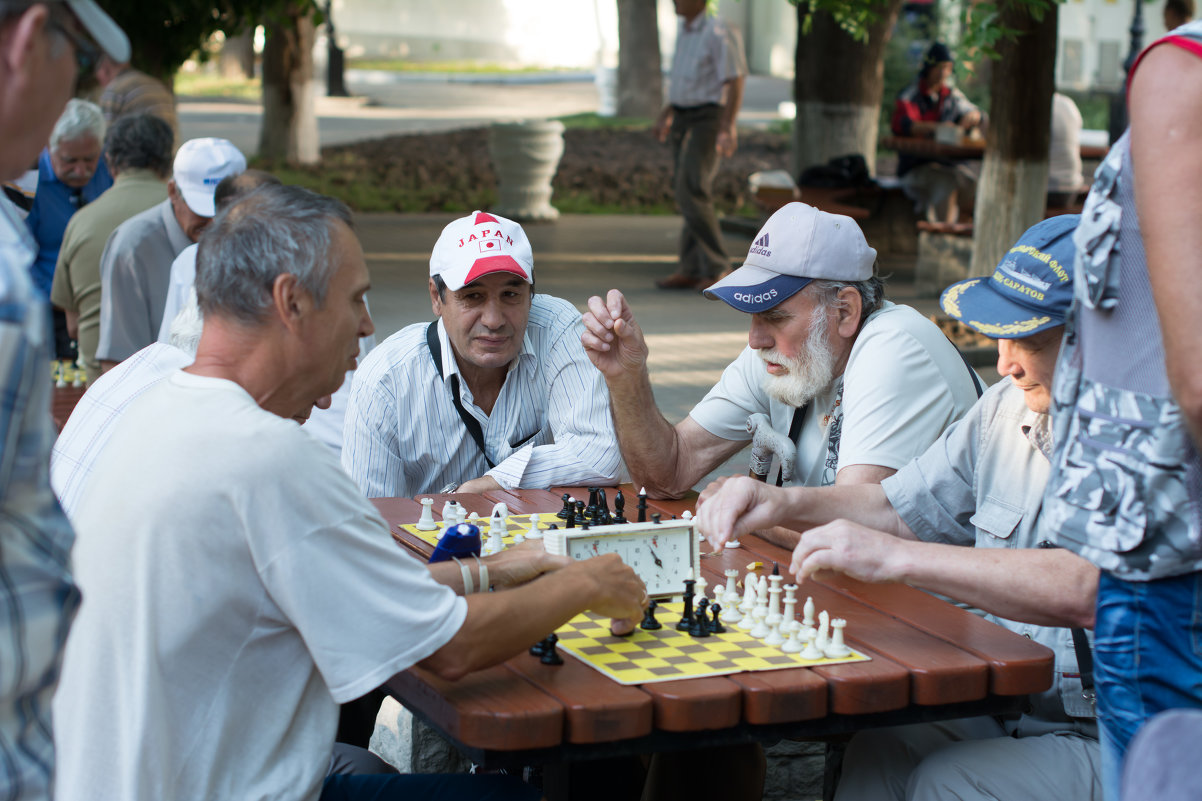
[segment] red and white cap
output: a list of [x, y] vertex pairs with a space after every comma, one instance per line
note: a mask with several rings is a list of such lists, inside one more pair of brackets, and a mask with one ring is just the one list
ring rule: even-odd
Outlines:
[[497, 272], [512, 273], [533, 284], [533, 259], [531, 246], [521, 226], [517, 223], [495, 214], [475, 210], [471, 215], [454, 221], [445, 227], [433, 249], [430, 261], [430, 276], [440, 276], [450, 290], [456, 291], [485, 275]]

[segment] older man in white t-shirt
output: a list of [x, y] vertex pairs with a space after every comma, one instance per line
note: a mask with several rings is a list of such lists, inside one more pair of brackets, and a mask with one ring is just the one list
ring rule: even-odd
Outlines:
[[[656, 409], [647, 369], [647, 346], [624, 297], [616, 290], [589, 300], [583, 340], [587, 353], [607, 381], [622, 453], [633, 479], [655, 497], [679, 497], [749, 442], [748, 418], [755, 413], [767, 415], [774, 430], [796, 443], [793, 484], [805, 486], [879, 482], [922, 452], [978, 399], [979, 379], [936, 326], [913, 309], [883, 300], [883, 284], [875, 274], [876, 255], [852, 218], [823, 212], [801, 203], [790, 203], [775, 213], [756, 236], [743, 266], [704, 293], [752, 316], [748, 346], [724, 372], [720, 381], [679, 425], [671, 426]], [[780, 543], [792, 547], [797, 534], [781, 531]]]

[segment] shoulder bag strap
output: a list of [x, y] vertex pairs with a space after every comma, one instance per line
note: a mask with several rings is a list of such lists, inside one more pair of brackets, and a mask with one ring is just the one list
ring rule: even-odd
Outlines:
[[[453, 403], [468, 432], [476, 443], [490, 470], [496, 465], [490, 458], [486, 450], [481, 426], [478, 420], [465, 410], [460, 400], [459, 381], [458, 375], [452, 375], [450, 381], [450, 389]], [[427, 328], [426, 339], [429, 350], [440, 379], [443, 373], [443, 366], [441, 356], [441, 344], [438, 336], [437, 327], [438, 320], [434, 320]]]

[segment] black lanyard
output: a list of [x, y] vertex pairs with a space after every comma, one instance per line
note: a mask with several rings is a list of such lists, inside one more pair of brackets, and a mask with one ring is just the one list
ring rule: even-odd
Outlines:
[[[490, 470], [496, 465], [490, 458], [486, 450], [481, 426], [478, 420], [465, 409], [460, 400], [459, 375], [450, 376], [450, 389], [454, 405], [467, 430], [478, 446]], [[438, 320], [434, 320], [427, 328], [426, 338], [428, 347], [441, 381], [443, 373], [443, 367], [441, 355], [441, 345], [437, 331]]]

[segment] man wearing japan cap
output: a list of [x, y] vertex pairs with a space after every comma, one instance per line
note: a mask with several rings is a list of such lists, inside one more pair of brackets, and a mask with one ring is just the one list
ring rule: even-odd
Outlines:
[[[50, 704], [57, 686], [63, 644], [80, 600], [68, 560], [74, 535], [49, 485], [48, 464], [54, 432], [49, 411], [51, 387], [46, 364], [53, 356], [46, 303], [32, 283], [29, 271], [38, 249], [17, 210], [6, 200], [0, 200], [0, 365], [0, 424], [5, 434], [0, 453], [0, 798], [30, 801], [51, 798], [56, 761], [52, 738]], [[72, 93], [76, 80], [90, 73], [102, 52], [115, 59], [129, 59], [129, 39], [93, 1], [39, 2], [0, 0], [0, 181], [16, 180], [38, 155]]]
[[612, 289], [605, 300], [591, 297], [585, 323], [584, 347], [608, 384], [623, 455], [634, 480], [655, 497], [678, 497], [748, 442], [747, 419], [754, 413], [767, 414], [774, 429], [797, 443], [794, 484], [877, 483], [924, 450], [977, 400], [975, 376], [937, 327], [910, 308], [883, 301], [883, 284], [874, 274], [876, 255], [853, 220], [792, 202], [776, 212], [756, 236], [743, 266], [704, 292], [750, 315], [749, 345], [725, 371], [720, 381], [675, 429], [656, 411], [647, 371], [647, 347], [622, 293]]
[[409, 326], [390, 337], [365, 358], [354, 379], [344, 427], [343, 463], [368, 497], [403, 496], [439, 492], [478, 492], [500, 488], [544, 488], [556, 485], [613, 484], [621, 462], [603, 384], [581, 348], [579, 312], [564, 300], [534, 293], [534, 266], [530, 244], [521, 226], [502, 217], [478, 211], [448, 224], [435, 244], [430, 261], [429, 293], [436, 321]]
[[172, 263], [187, 246], [195, 242], [215, 215], [215, 189], [224, 177], [246, 170], [246, 158], [231, 142], [218, 138], [200, 138], [184, 143], [175, 156], [172, 179], [168, 184], [168, 199], [126, 221], [113, 233], [101, 257], [101, 301], [99, 342], [95, 353], [103, 372], [157, 339], [168, 291]]
[[1101, 759], [1091, 697], [1090, 661], [1077, 661], [1078, 646], [1086, 656], [1099, 570], [1069, 551], [1047, 547], [1035, 525], [1050, 470], [1051, 426], [1048, 412], [1053, 374], [1072, 294], [1073, 233], [1078, 217], [1070, 215], [1045, 220], [1028, 230], [987, 278], [972, 278], [949, 287], [941, 298], [944, 312], [998, 341], [1000, 382], [989, 389], [963, 419], [948, 429], [927, 451], [877, 486], [778, 489], [742, 477], [715, 484], [703, 493], [696, 524], [717, 545], [732, 535], [778, 524], [804, 530], [790, 566], [800, 579], [830, 569], [870, 582], [902, 582], [944, 594], [985, 611], [990, 620], [1048, 646], [1056, 655], [1054, 684], [1049, 690], [1029, 697], [1021, 716], [1003, 720], [986, 717], [861, 732], [850, 743], [836, 799], [1093, 799], [1100, 794]]

